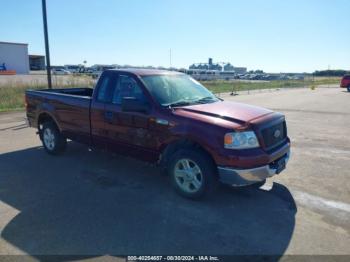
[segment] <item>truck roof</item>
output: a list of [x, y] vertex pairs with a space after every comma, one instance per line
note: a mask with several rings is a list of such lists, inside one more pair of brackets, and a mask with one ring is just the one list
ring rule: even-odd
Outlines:
[[105, 71], [114, 71], [127, 73], [131, 73], [138, 76], [142, 76], [157, 75], [178, 75], [183, 74], [183, 73], [175, 71], [163, 70], [153, 69], [149, 69], [131, 68], [128, 68], [124, 69], [109, 69]]

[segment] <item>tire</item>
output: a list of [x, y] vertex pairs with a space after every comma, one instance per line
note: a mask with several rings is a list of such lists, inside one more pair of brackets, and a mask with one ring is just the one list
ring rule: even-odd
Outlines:
[[45, 122], [41, 130], [41, 135], [40, 135], [45, 151], [49, 154], [53, 155], [57, 155], [61, 153], [65, 150], [67, 142], [65, 137], [62, 136], [56, 125], [52, 122]]
[[347, 91], [350, 92], [350, 84], [347, 88]]
[[262, 181], [258, 182], [251, 185], [249, 186], [256, 189], [258, 189], [266, 183], [266, 179], [265, 179]]
[[175, 189], [181, 196], [192, 199], [198, 199], [210, 194], [210, 193], [214, 192], [218, 184], [217, 173], [217, 169], [211, 158], [209, 157], [202, 151], [197, 149], [183, 149], [175, 152], [171, 157], [168, 166], [168, 174], [170, 175], [172, 183]]

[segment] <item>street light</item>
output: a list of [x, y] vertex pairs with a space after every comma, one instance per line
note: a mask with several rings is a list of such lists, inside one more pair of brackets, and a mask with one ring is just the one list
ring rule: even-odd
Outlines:
[[43, 20], [44, 32], [45, 42], [46, 60], [46, 67], [47, 71], [48, 87], [50, 89], [52, 89], [51, 70], [50, 60], [49, 45], [48, 36], [47, 21], [46, 4], [46, 0], [42, 0], [42, 6]]

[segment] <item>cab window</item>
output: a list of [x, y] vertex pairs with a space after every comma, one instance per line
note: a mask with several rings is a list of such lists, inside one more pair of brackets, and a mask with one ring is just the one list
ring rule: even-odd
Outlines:
[[112, 98], [112, 103], [117, 104], [121, 104], [122, 98], [125, 97], [134, 97], [142, 101], [145, 101], [145, 98], [143, 92], [141, 88], [133, 77], [126, 75], [119, 75], [119, 76], [116, 82]]
[[112, 95], [114, 90], [115, 84], [117, 79], [115, 75], [111, 74], [104, 74], [99, 85], [98, 90], [97, 99], [99, 102], [110, 103], [111, 103], [112, 99]]

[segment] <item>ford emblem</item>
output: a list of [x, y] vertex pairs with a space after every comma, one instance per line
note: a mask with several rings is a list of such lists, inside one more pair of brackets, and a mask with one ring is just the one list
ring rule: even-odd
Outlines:
[[274, 134], [273, 134], [275, 138], [277, 138], [281, 135], [281, 131], [278, 129], [277, 128], [274, 132]]

